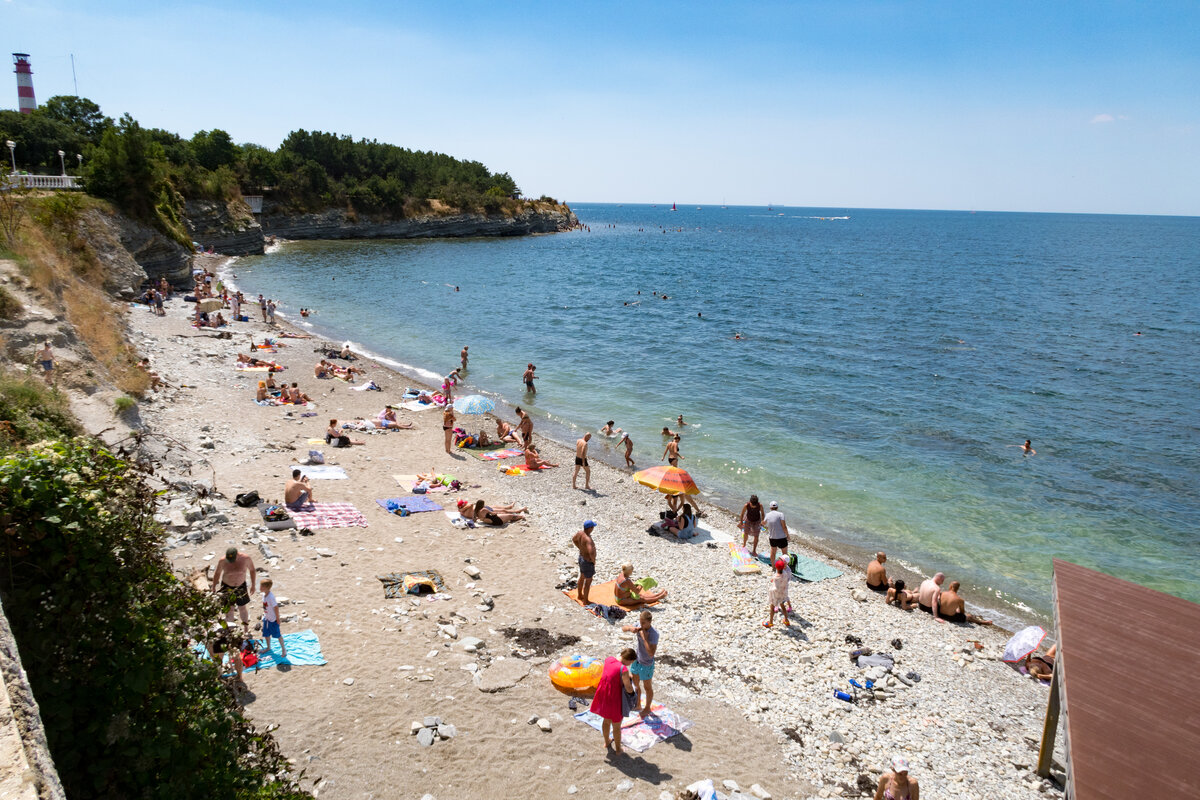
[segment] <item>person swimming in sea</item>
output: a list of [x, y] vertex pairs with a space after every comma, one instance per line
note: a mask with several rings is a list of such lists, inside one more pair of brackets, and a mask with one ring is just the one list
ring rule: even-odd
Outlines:
[[1031, 439], [1026, 439], [1023, 445], [1007, 445], [1013, 447], [1021, 447], [1024, 455], [1036, 455], [1036, 450], [1033, 449], [1031, 443]]

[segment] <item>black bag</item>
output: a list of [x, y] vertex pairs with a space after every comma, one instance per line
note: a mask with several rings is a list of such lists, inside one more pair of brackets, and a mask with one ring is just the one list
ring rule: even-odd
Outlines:
[[260, 496], [256, 489], [249, 492], [237, 494], [234, 503], [240, 507], [247, 508], [256, 506], [260, 501]]

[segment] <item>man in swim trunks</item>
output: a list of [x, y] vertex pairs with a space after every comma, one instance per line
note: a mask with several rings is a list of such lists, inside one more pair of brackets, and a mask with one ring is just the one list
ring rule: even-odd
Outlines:
[[301, 469], [293, 469], [291, 479], [286, 482], [284, 498], [285, 504], [289, 509], [296, 510], [314, 501], [309, 479], [303, 476]]
[[580, 574], [578, 585], [578, 595], [581, 602], [586, 605], [590, 602], [588, 596], [595, 572], [596, 550], [592, 532], [596, 525], [594, 521], [588, 520], [583, 523], [583, 530], [573, 535], [572, 540], [579, 552], [578, 563]]
[[536, 393], [536, 389], [533, 382], [536, 378], [535, 371], [536, 367], [531, 363], [529, 363], [526, 370], [523, 375], [523, 380], [527, 393]]
[[767, 530], [770, 549], [769, 564], [774, 564], [776, 557], [776, 549], [782, 550], [782, 557], [787, 563], [788, 559], [788, 541], [789, 533], [784, 514], [778, 510], [778, 501], [771, 501], [769, 510], [764, 519]]
[[960, 586], [960, 581], [953, 581], [945, 591], [940, 594], [938, 606], [939, 610], [939, 620], [957, 623], [972, 623], [982, 625], [991, 625], [992, 621], [983, 619], [977, 615], [965, 612], [965, 602], [958, 593]]
[[52, 379], [54, 363], [54, 358], [50, 343], [46, 340], [42, 349], [38, 351], [37, 358], [38, 363], [42, 367], [44, 380], [48, 385]]
[[592, 434], [588, 432], [581, 438], [576, 441], [575, 463], [575, 467], [572, 478], [572, 488], [577, 489], [576, 481], [579, 470], [582, 468], [585, 474], [585, 490], [590, 490], [590, 468], [587, 458], [588, 443]]
[[938, 601], [941, 593], [941, 586], [944, 581], [944, 574], [939, 571], [933, 578], [924, 580], [917, 592], [919, 609], [927, 613], [932, 613], [937, 618]]
[[876, 554], [875, 559], [870, 562], [867, 567], [866, 584], [870, 590], [881, 593], [886, 593], [891, 585], [887, 577], [886, 571], [883, 565], [887, 559], [885, 553], [881, 551]]
[[213, 593], [221, 593], [223, 602], [230, 604], [226, 617], [228, 622], [233, 623], [235, 604], [238, 610], [244, 627], [249, 628], [249, 616], [248, 605], [251, 595], [255, 593], [256, 579], [256, 572], [251, 558], [234, 547], [226, 549], [225, 557], [217, 565], [213, 573], [212, 584]]
[[679, 443], [681, 439], [680, 434], [675, 434], [672, 440], [668, 442], [661, 459], [666, 458], [670, 466], [678, 467], [678, 462], [682, 457], [679, 453]]
[[468, 362], [468, 346], [464, 346], [460, 352], [461, 368], [462, 371], [466, 371]]
[[503, 420], [497, 419], [497, 435], [500, 442], [518, 443], [519, 441], [516, 431], [512, 426]]
[[532, 443], [533, 422], [529, 415], [517, 406], [516, 411], [519, 418], [517, 429], [520, 433], [523, 444], [527, 447]]

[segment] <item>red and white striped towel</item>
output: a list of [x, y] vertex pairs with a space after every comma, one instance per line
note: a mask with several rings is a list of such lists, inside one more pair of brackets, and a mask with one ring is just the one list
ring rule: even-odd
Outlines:
[[325, 528], [348, 527], [367, 527], [368, 523], [366, 519], [352, 503], [315, 503], [305, 506], [303, 510], [296, 511], [289, 509], [289, 513], [298, 528], [320, 529]]

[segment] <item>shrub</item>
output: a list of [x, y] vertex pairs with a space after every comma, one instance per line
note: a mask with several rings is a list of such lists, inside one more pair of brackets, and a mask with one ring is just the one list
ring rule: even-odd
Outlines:
[[161, 551], [162, 532], [153, 519], [155, 493], [141, 472], [94, 440], [43, 442], [0, 460], [0, 593], [41, 712], [50, 749], [68, 797], [78, 800], [102, 797], [143, 798], [306, 798], [270, 736], [259, 733], [247, 722], [213, 663], [196, 658], [189, 641], [205, 639], [220, 610], [213, 598], [176, 579]]
[[66, 438], [80, 433], [80, 428], [69, 410], [65, 397], [36, 379], [0, 374], [0, 453], [46, 439]]
[[0, 286], [0, 320], [6, 320], [13, 319], [23, 311], [23, 307], [19, 300], [5, 287]]
[[115, 399], [114, 404], [117, 413], [122, 414], [132, 409], [136, 406], [136, 401], [127, 395], [121, 395]]

